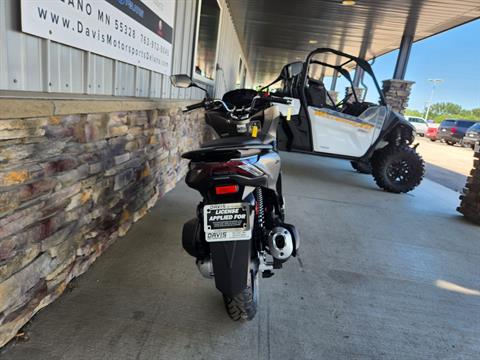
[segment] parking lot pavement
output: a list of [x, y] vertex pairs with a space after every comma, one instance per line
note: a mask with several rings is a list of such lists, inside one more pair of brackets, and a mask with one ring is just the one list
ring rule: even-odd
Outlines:
[[75, 288], [38, 314], [28, 328], [29, 341], [11, 346], [0, 356], [2, 360], [153, 359], [329, 359], [477, 359], [480, 352], [480, 243], [479, 228], [466, 222], [455, 210], [459, 194], [428, 180], [411, 193], [402, 195], [386, 193], [376, 187], [371, 176], [355, 173], [346, 161], [294, 154], [282, 154], [288, 221], [296, 225], [302, 237], [300, 260], [292, 259], [270, 279], [261, 279], [259, 312], [253, 322], [233, 323], [225, 313], [221, 297], [211, 280], [203, 279], [196, 269], [193, 259], [182, 250], [180, 238], [183, 221], [194, 216], [198, 195], [182, 184], [161, 199], [153, 211], [136, 224], [126, 237], [120, 239], [79, 279]]
[[426, 178], [438, 183], [460, 193], [465, 185], [467, 176], [468, 176], [473, 166], [473, 151], [469, 148], [448, 145], [439, 141], [433, 142], [426, 138], [417, 137], [415, 142], [420, 144], [417, 149], [424, 159], [426, 163]]

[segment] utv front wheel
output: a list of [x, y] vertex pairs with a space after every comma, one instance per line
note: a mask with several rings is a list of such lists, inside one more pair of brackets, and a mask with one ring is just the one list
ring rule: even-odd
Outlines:
[[376, 183], [380, 188], [393, 193], [406, 193], [412, 190], [421, 183], [424, 175], [424, 162], [420, 155], [412, 148], [405, 145], [397, 147], [389, 146], [378, 151], [372, 158], [372, 173]]
[[353, 169], [360, 173], [365, 174], [371, 174], [372, 172], [371, 164], [370, 163], [354, 161], [351, 161], [351, 165]]
[[226, 310], [230, 318], [235, 321], [244, 320], [252, 320], [256, 314], [257, 310], [258, 300], [258, 272], [254, 274], [252, 270], [247, 286], [243, 291], [232, 298], [225, 295], [223, 297]]

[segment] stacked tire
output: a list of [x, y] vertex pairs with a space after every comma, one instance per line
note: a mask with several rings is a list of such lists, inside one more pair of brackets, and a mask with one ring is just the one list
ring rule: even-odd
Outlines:
[[466, 186], [463, 190], [463, 194], [460, 197], [461, 202], [457, 210], [465, 216], [469, 220], [480, 225], [480, 150], [478, 146], [476, 146], [474, 156], [474, 166], [467, 180]]

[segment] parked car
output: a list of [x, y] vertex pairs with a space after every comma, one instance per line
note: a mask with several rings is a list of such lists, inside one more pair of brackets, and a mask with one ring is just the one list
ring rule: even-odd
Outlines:
[[445, 119], [447, 120], [442, 121], [439, 127], [437, 136], [440, 140], [444, 141], [449, 145], [453, 145], [458, 143], [462, 143], [467, 131], [470, 127], [476, 123], [475, 121], [469, 120]]
[[411, 123], [414, 127], [417, 134], [422, 137], [426, 134], [428, 128], [428, 124], [426, 120], [422, 118], [418, 117], [410, 116], [405, 116], [405, 119]]
[[480, 142], [480, 122], [478, 122], [472, 126], [467, 130], [466, 134], [463, 139], [463, 143], [465, 146], [469, 146], [473, 149], [475, 145], [476, 142]]
[[429, 139], [434, 142], [439, 139], [438, 138], [437, 136], [438, 132], [439, 124], [433, 123], [429, 123], [428, 126], [425, 136], [429, 138]]

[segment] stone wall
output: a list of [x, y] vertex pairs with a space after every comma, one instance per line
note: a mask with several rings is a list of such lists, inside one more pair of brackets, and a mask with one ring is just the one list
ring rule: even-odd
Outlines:
[[0, 100], [0, 346], [4, 346], [36, 312], [56, 299], [65, 289], [69, 281], [86, 271], [99, 255], [120, 236], [124, 236], [133, 223], [142, 218], [161, 196], [174, 187], [186, 172], [187, 161], [180, 158], [182, 152], [195, 148], [203, 141], [206, 131], [201, 111], [185, 115], [178, 110], [185, 104], [178, 102], [64, 101]]
[[386, 100], [387, 104], [391, 106], [393, 110], [402, 113], [402, 115], [408, 106], [408, 102], [412, 87], [414, 83], [413, 81], [400, 80], [396, 79], [392, 79], [388, 80], [383, 80], [383, 90]]
[[478, 143], [475, 147], [474, 158], [474, 164], [466, 183], [463, 193], [460, 197], [461, 202], [457, 210], [465, 216], [469, 220], [479, 225], [480, 225], [480, 147]]

